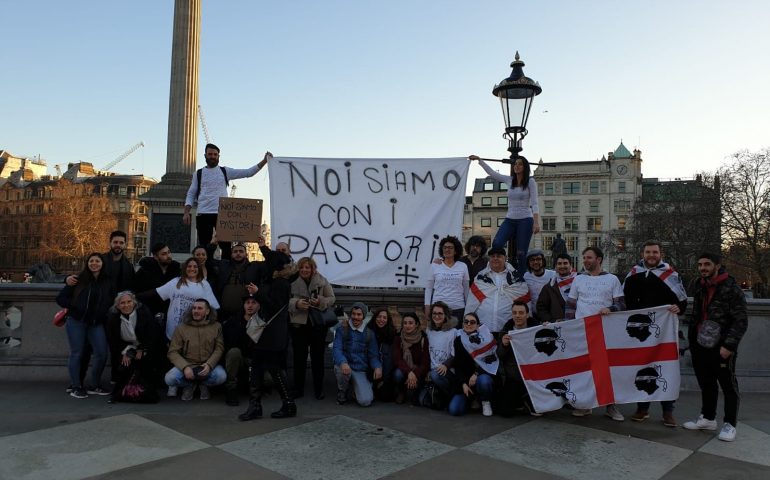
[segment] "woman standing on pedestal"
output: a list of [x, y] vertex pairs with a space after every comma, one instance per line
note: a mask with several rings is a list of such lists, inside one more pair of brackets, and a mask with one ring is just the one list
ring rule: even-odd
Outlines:
[[499, 228], [492, 243], [492, 248], [504, 248], [509, 240], [514, 240], [516, 247], [517, 270], [522, 274], [527, 271], [526, 256], [532, 235], [540, 232], [540, 222], [536, 181], [531, 177], [530, 164], [524, 157], [517, 158], [513, 165], [514, 176], [503, 175], [493, 170], [486, 162], [475, 155], [470, 155], [468, 159], [478, 161], [484, 170], [496, 181], [505, 183], [509, 186], [508, 193], [508, 211], [505, 219]]

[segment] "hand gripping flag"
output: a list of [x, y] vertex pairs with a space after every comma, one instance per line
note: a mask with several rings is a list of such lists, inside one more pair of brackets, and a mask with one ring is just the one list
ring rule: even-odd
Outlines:
[[678, 347], [678, 317], [668, 310], [668, 305], [654, 308], [612, 313], [605, 316], [598, 315], [510, 332], [512, 347], [523, 379], [535, 408], [539, 412], [558, 410], [567, 402], [576, 408], [591, 408], [608, 404], [674, 400], [678, 398], [680, 383]]

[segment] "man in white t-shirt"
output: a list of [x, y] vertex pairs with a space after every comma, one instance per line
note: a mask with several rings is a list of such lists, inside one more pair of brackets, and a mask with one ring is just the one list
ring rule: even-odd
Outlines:
[[526, 259], [528, 270], [523, 277], [529, 289], [530, 297], [529, 309], [531, 316], [538, 320], [536, 305], [539, 296], [544, 286], [548, 284], [555, 278], [556, 274], [554, 270], [545, 269], [546, 264], [544, 252], [540, 249], [530, 249], [527, 253]]
[[[576, 277], [572, 284], [567, 300], [565, 312], [565, 319], [582, 318], [598, 314], [604, 315], [626, 309], [625, 305], [623, 289], [617, 277], [602, 270], [603, 254], [602, 250], [597, 247], [587, 247], [582, 253], [584, 272]], [[623, 421], [624, 417], [617, 409], [613, 403], [606, 407], [605, 415], [617, 421]], [[584, 416], [591, 413], [591, 409], [574, 409], [572, 416]]]
[[[186, 196], [183, 220], [185, 225], [191, 225], [191, 208], [197, 204], [196, 223], [199, 245], [205, 246], [211, 243], [214, 229], [216, 225], [219, 206], [219, 198], [228, 196], [227, 188], [230, 180], [252, 177], [266, 165], [267, 161], [273, 157], [270, 152], [266, 152], [263, 158], [258, 164], [246, 169], [237, 169], [219, 166], [219, 160], [220, 148], [210, 143], [205, 146], [206, 167], [198, 170], [193, 174], [191, 183]], [[231, 242], [218, 242], [222, 252], [221, 259], [231, 259]]]

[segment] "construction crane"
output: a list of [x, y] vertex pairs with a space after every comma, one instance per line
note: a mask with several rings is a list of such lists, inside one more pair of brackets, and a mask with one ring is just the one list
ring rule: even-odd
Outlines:
[[145, 145], [143, 141], [141, 141], [134, 145], [125, 152], [115, 159], [106, 165], [100, 170], [104, 171], [108, 171], [119, 163], [134, 152], [140, 148], [144, 147]]
[[207, 126], [203, 112], [200, 104], [198, 104], [198, 114], [202, 130], [207, 144], [211, 142]]

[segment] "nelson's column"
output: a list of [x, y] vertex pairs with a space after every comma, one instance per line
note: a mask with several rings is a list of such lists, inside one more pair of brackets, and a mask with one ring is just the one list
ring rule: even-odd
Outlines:
[[192, 235], [195, 230], [194, 217], [192, 226], [184, 225], [182, 219], [186, 193], [196, 166], [198, 85], [201, 17], [201, 0], [175, 0], [172, 49], [168, 126], [166, 169], [161, 181], [140, 197], [149, 207], [150, 246], [159, 240], [167, 243], [173, 253], [187, 256], [192, 248]]

